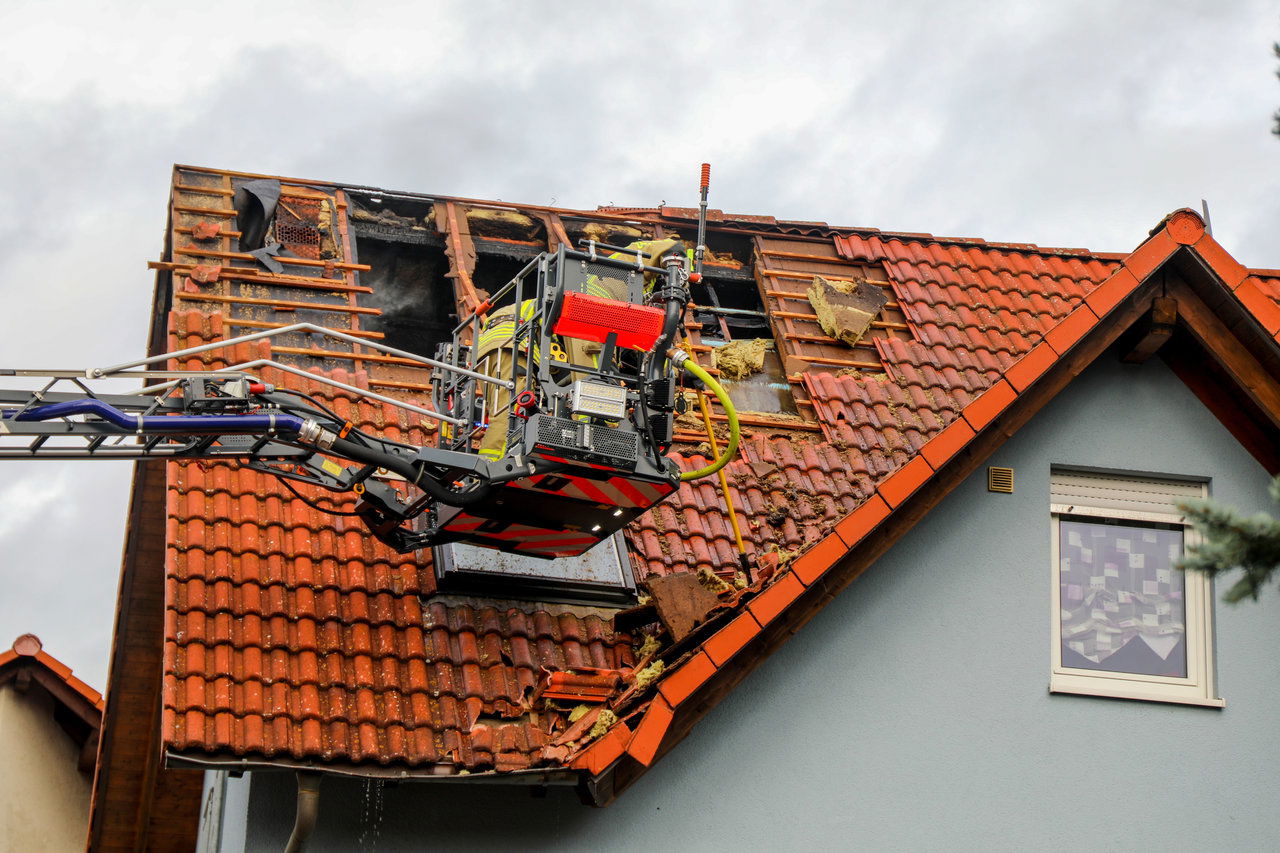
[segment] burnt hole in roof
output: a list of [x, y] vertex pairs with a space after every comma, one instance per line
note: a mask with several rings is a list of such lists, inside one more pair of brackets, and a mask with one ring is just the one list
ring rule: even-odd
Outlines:
[[712, 276], [706, 279], [709, 296], [714, 296], [715, 302], [710, 304], [716, 304], [723, 309], [763, 312], [764, 308], [757, 288], [754, 282], [732, 282], [716, 281]]
[[698, 307], [693, 312], [694, 319], [701, 324], [703, 338], [723, 340], [735, 340], [757, 338], [772, 338], [772, 332], [756, 285], [749, 281], [719, 281], [708, 275], [700, 282], [690, 284], [691, 301]]
[[562, 217], [562, 223], [574, 248], [583, 248], [583, 240], [594, 240], [599, 243], [624, 246], [636, 240], [651, 239], [653, 235], [652, 226], [634, 222], [612, 221], [594, 221], [582, 220], [570, 217]]
[[[748, 267], [751, 261], [753, 250], [752, 240], [750, 236], [727, 234], [719, 232], [708, 232], [705, 237], [707, 252], [704, 256], [704, 264]], [[694, 249], [697, 244], [696, 228], [666, 228], [666, 236], [681, 238], [689, 249]]]
[[396, 217], [402, 220], [409, 220], [419, 225], [432, 225], [434, 218], [434, 200], [427, 198], [407, 197], [401, 194], [364, 193], [350, 189], [348, 193], [353, 209], [353, 218], [358, 221], [366, 218], [361, 213], [373, 216]]
[[[528, 263], [528, 259], [486, 254], [478, 255], [476, 267], [472, 275], [472, 281], [476, 288], [490, 295], [495, 294], [515, 277]], [[536, 275], [530, 274], [524, 279], [522, 298], [528, 299], [534, 296], [537, 280]], [[497, 306], [513, 304], [515, 297], [515, 288], [494, 301]]]
[[360, 295], [360, 304], [382, 310], [382, 315], [371, 315], [364, 323], [364, 329], [385, 334], [381, 344], [430, 357], [435, 356], [437, 345], [449, 341], [456, 320], [453, 287], [450, 279], [445, 277], [450, 265], [442, 249], [428, 245], [392, 242], [357, 235], [358, 262], [371, 266], [372, 270], [359, 273], [361, 284], [372, 288], [373, 293]]

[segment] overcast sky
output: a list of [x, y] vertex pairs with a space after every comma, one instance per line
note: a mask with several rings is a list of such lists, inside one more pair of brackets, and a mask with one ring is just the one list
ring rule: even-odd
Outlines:
[[[425, 192], [565, 206], [695, 204], [698, 165], [713, 163], [712, 205], [733, 212], [1111, 251], [1131, 251], [1169, 211], [1209, 200], [1215, 236], [1248, 266], [1280, 267], [1280, 140], [1268, 133], [1280, 95], [1270, 43], [1280, 38], [1280, 5], [1265, 2], [695, 3], [354, 3], [78, 4], [5, 0], [0, 15], [0, 367], [86, 367], [142, 355], [153, 280], [144, 265], [161, 251], [171, 165], [183, 163]], [[105, 684], [130, 471], [128, 463], [0, 463], [0, 650], [28, 630], [98, 690]]]

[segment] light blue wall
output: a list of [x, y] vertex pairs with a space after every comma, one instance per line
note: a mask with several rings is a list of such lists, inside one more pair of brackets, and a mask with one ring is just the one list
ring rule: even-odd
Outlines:
[[[1052, 463], [1211, 477], [1214, 496], [1254, 510], [1268, 509], [1266, 473], [1158, 360], [1141, 367], [1123, 365], [1108, 355], [1087, 371], [989, 460], [1016, 469], [1017, 493], [999, 496], [985, 491], [985, 471], [978, 472], [713, 711], [678, 747], [607, 810], [582, 808], [570, 790], [553, 789], [541, 800], [522, 790], [409, 784], [384, 790], [376, 835], [363, 783], [326, 780], [313, 851], [359, 850], [359, 835], [380, 850], [729, 850], [1280, 850], [1280, 738], [1276, 738], [1280, 684], [1280, 605], [1272, 592], [1259, 604], [1216, 607], [1219, 684], [1226, 710], [1049, 694], [1049, 470]], [[281, 850], [293, 818], [293, 776], [257, 774], [252, 781], [247, 848]]]
[[209, 770], [204, 773], [200, 822], [195, 853], [217, 853], [221, 851], [243, 851], [245, 847], [249, 799], [251, 780], [249, 775], [233, 776], [228, 772]]

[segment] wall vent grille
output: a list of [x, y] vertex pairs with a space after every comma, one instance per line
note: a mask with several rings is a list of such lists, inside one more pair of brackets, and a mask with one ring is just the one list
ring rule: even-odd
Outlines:
[[1007, 467], [999, 467], [993, 466], [988, 468], [988, 490], [995, 493], [1012, 494], [1014, 490], [1014, 469]]

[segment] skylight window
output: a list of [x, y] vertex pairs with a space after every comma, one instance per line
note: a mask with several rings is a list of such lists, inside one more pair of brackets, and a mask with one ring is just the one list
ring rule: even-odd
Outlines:
[[438, 589], [443, 592], [488, 593], [510, 598], [525, 596], [542, 601], [556, 600], [608, 604], [631, 604], [635, 595], [635, 583], [626, 554], [625, 542], [620, 532], [580, 556], [549, 560], [461, 544], [438, 546], [432, 550]]

